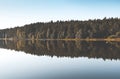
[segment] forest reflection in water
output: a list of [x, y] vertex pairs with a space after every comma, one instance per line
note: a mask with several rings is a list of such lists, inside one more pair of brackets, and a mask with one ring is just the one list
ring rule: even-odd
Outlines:
[[[95, 42], [75, 41], [36, 41], [38, 40], [32, 41], [22, 40], [10, 41], [0, 40], [0, 71], [0, 79], [120, 79], [120, 74], [119, 76], [120, 70], [119, 72], [120, 62], [120, 43], [118, 42]], [[11, 50], [6, 50], [6, 49], [10, 49]]]
[[105, 60], [106, 59], [112, 59], [110, 60], [115, 59], [113, 60], [117, 59], [120, 59], [120, 42], [109, 42], [101, 41], [93, 42], [77, 41], [62, 41], [58, 40], [60, 41], [54, 40], [55, 41], [45, 40], [42, 41], [38, 40], [31, 41], [25, 40], [20, 40], [12, 41], [8, 40], [10, 41], [4, 40], [0, 40], [0, 48], [11, 49], [17, 51], [24, 51], [26, 53], [34, 55], [41, 56], [45, 55], [53, 57], [53, 56], [62, 57], [68, 57], [72, 58], [79, 57], [98, 58], [101, 58]]

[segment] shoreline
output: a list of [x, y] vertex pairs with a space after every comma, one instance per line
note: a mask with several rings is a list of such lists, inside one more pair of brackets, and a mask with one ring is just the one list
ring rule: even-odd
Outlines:
[[13, 41], [24, 40], [28, 40], [35, 41], [33, 40], [44, 41], [58, 41], [56, 40], [61, 41], [110, 41], [113, 42], [111, 41], [115, 42], [113, 41], [120, 42], [120, 38], [90, 38], [82, 39], [72, 38], [58, 39], [20, 39], [6, 38], [0, 38], [0, 40], [4, 40], [8, 41], [6, 40]]

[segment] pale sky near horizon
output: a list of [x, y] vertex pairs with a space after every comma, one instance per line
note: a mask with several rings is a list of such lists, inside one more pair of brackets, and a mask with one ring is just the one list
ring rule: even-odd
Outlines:
[[11, 28], [11, 27], [22, 26], [26, 24], [28, 24], [38, 22], [47, 22], [53, 20], [53, 21], [62, 20], [80, 20], [97, 19], [101, 19], [105, 17], [109, 18], [110, 17], [116, 17], [120, 18], [120, 0], [0, 0], [0, 29]]

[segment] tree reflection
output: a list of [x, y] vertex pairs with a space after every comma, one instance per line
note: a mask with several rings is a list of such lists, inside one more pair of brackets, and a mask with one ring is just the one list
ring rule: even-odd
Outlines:
[[93, 42], [77, 41], [45, 41], [33, 40], [35, 41], [31, 40], [32, 41], [24, 40], [20, 40], [12, 41], [12, 40], [10, 41], [0, 40], [0, 48], [10, 49], [18, 51], [24, 51], [25, 53], [29, 53], [29, 54], [41, 56], [42, 55], [47, 55], [53, 57], [53, 56], [62, 57], [72, 57], [70, 58], [76, 57], [80, 57], [97, 58], [103, 58], [104, 60], [107, 59], [120, 59], [120, 43], [118, 42], [109, 42], [111, 43], [103, 42]]

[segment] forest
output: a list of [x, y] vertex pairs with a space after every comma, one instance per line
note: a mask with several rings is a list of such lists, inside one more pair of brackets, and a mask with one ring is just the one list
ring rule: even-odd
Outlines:
[[118, 18], [106, 18], [102, 19], [98, 19], [82, 21], [75, 20], [67, 21], [58, 21], [54, 22], [52, 21], [44, 23], [45, 22], [40, 22], [29, 24], [22, 26], [18, 26], [14, 28], [1, 29], [0, 32], [0, 39], [5, 39], [3, 38], [10, 39], [18, 40], [29, 39], [33, 39], [31, 40], [38, 39], [81, 39], [98, 38], [119, 38], [120, 36], [120, 19]]

